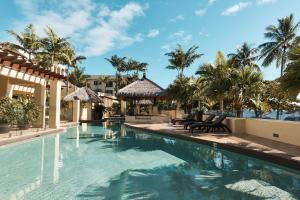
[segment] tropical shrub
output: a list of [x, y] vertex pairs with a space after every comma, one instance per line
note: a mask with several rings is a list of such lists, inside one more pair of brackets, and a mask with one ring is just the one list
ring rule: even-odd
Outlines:
[[33, 122], [37, 120], [40, 115], [41, 110], [40, 106], [37, 105], [34, 100], [33, 97], [29, 96], [20, 96], [16, 101], [17, 107], [19, 108], [18, 113], [18, 122], [17, 120], [18, 125], [31, 125], [32, 123]]
[[101, 104], [97, 104], [96, 106], [95, 104], [94, 113], [94, 118], [97, 119], [102, 119], [104, 114], [105, 113], [107, 112], [107, 108], [103, 105]]
[[0, 123], [9, 124], [13, 124], [17, 121], [18, 117], [18, 113], [16, 111], [18, 110], [18, 106], [14, 100], [8, 97], [3, 97], [5, 98], [0, 99]]

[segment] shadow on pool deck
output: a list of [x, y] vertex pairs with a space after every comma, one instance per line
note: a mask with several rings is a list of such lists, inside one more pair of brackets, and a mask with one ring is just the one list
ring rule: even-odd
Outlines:
[[183, 126], [173, 126], [170, 124], [165, 123], [157, 124], [141, 124], [125, 123], [125, 125], [132, 128], [136, 128], [157, 133], [180, 138], [196, 142], [203, 143], [220, 147], [226, 149], [240, 152], [244, 153], [263, 159], [293, 168], [300, 169], [300, 147], [280, 142], [246, 134], [238, 134], [216, 133], [199, 133], [191, 134], [186, 130], [183, 129]]

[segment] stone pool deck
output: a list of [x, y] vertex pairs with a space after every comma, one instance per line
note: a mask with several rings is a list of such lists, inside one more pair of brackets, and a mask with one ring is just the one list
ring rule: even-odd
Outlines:
[[23, 141], [49, 134], [63, 131], [65, 128], [77, 125], [80, 123], [68, 122], [64, 122], [66, 123], [61, 123], [61, 127], [56, 129], [48, 128], [44, 129], [40, 128], [30, 128], [26, 130], [12, 130], [8, 133], [2, 134], [0, 134], [0, 146], [1, 146], [14, 143]]
[[183, 126], [174, 126], [170, 124], [166, 123], [158, 124], [144, 124], [124, 123], [128, 127], [135, 128], [169, 136], [183, 139], [195, 142], [202, 143], [216, 147], [237, 152], [240, 152], [256, 158], [267, 160], [278, 164], [293, 168], [300, 170], [300, 147], [263, 138], [251, 135], [243, 134], [235, 134], [235, 135], [224, 133], [196, 133], [191, 135], [188, 131], [183, 129]]

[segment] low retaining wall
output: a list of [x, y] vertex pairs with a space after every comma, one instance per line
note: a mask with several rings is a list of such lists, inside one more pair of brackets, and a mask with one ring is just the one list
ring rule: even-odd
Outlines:
[[168, 123], [169, 121], [169, 117], [165, 116], [125, 116], [125, 122], [130, 123]]
[[257, 119], [234, 118], [227, 118], [225, 124], [228, 125], [234, 134], [248, 134], [257, 136], [277, 141], [281, 142], [295, 145], [300, 146], [300, 122], [286, 121], [275, 120]]

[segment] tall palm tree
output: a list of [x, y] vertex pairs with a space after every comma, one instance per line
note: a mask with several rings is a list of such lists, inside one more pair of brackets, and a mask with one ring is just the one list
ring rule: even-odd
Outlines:
[[290, 15], [278, 20], [278, 25], [271, 25], [266, 28], [265, 38], [269, 40], [269, 41], [262, 44], [259, 47], [261, 51], [260, 54], [260, 59], [264, 59], [263, 60], [262, 66], [269, 66], [272, 62], [276, 61], [276, 66], [281, 68], [281, 75], [282, 77], [287, 61], [287, 53], [292, 46], [293, 41], [296, 37], [297, 29], [299, 28], [300, 22], [294, 23], [294, 19], [293, 14]]
[[257, 55], [258, 49], [256, 48], [251, 48], [249, 44], [246, 42], [245, 41], [241, 47], [242, 48], [237, 49], [235, 53], [232, 53], [228, 54], [229, 61], [232, 66], [232, 67], [239, 68], [244, 68], [247, 66], [253, 67], [254, 68], [259, 69], [258, 65], [254, 62], [257, 60]]
[[178, 74], [178, 77], [183, 77], [183, 75], [184, 69], [189, 67], [196, 59], [200, 58], [203, 54], [200, 54], [195, 51], [198, 49], [198, 46], [193, 46], [190, 48], [185, 52], [180, 44], [176, 46], [175, 50], [165, 54], [165, 55], [169, 57], [169, 65], [165, 68], [173, 70], [177, 70]]
[[84, 68], [78, 68], [76, 67], [69, 75], [69, 80], [72, 84], [77, 86], [78, 87], [83, 87], [87, 85], [87, 79], [89, 76], [90, 75], [85, 75], [84, 72]]
[[126, 58], [127, 57], [118, 57], [117, 55], [113, 55], [113, 56], [110, 57], [112, 58], [105, 58], [107, 61], [111, 63], [111, 65], [115, 68], [116, 72], [116, 90], [118, 91], [119, 84], [119, 80], [118, 75], [119, 77], [120, 73], [124, 71], [124, 65]]
[[45, 30], [45, 32], [47, 35], [47, 37], [42, 39], [43, 47], [43, 52], [40, 53], [49, 57], [50, 57], [50, 66], [52, 67], [56, 64], [65, 64], [65, 56], [64, 56], [71, 48], [67, 38], [62, 38], [57, 35], [51, 27], [47, 27]]
[[42, 47], [42, 43], [41, 43], [40, 39], [36, 33], [35, 29], [33, 24], [28, 24], [30, 25], [26, 26], [25, 30], [19, 34], [12, 30], [7, 30], [8, 33], [15, 38], [18, 44], [10, 43], [8, 43], [9, 46], [15, 49], [23, 51], [23, 52], [28, 54], [28, 58], [31, 62], [32, 58], [32, 56]]
[[137, 74], [138, 76], [139, 72], [146, 72], [148, 64], [149, 63], [141, 62], [140, 62], [137, 69]]
[[226, 60], [223, 53], [220, 51], [218, 51], [213, 65], [208, 63], [201, 65], [196, 73], [203, 77], [206, 82], [206, 92], [208, 96], [213, 97], [217, 96], [219, 98], [220, 106], [220, 111], [223, 112], [224, 108], [224, 97], [230, 88], [230, 84], [229, 75], [230, 70]]
[[299, 94], [300, 90], [300, 41], [299, 41], [295, 43], [288, 53], [288, 58], [290, 61], [290, 62], [287, 66], [285, 73], [280, 79], [281, 84], [285, 90], [288, 90], [293, 96], [297, 96]]
[[69, 48], [67, 49], [62, 51], [62, 59], [64, 59], [64, 64], [68, 65], [67, 66], [67, 92], [68, 94], [69, 86], [69, 79], [68, 79], [70, 71], [70, 68], [74, 68], [72, 69], [78, 68], [78, 64], [82, 62], [82, 60], [84, 60], [87, 58], [84, 56], [80, 55], [76, 55], [73, 49]]
[[193, 95], [191, 95], [195, 90], [195, 82], [193, 78], [193, 77], [178, 76], [174, 81], [174, 82], [169, 85], [167, 89], [168, 95], [172, 98], [176, 100], [177, 100], [177, 106], [181, 105], [178, 103], [180, 103], [184, 106], [185, 110], [185, 114], [188, 110], [188, 106], [193, 100]]
[[232, 69], [230, 72], [230, 77], [231, 85], [230, 92], [231, 92], [234, 99], [233, 105], [237, 112], [237, 116], [239, 117], [242, 115], [243, 105], [245, 101], [246, 98], [251, 98], [253, 94], [255, 94], [262, 82], [263, 78], [261, 71], [255, 70], [253, 67], [247, 66], [245, 68], [241, 69]]

